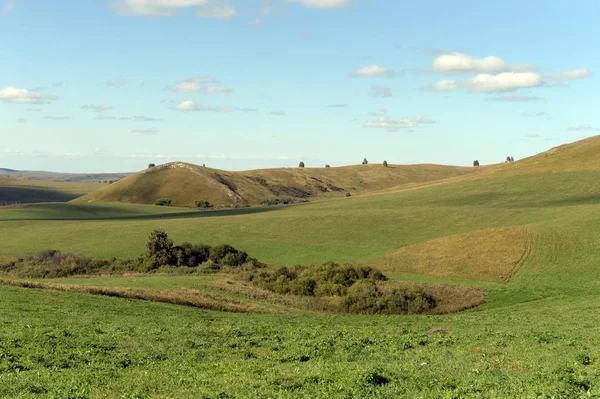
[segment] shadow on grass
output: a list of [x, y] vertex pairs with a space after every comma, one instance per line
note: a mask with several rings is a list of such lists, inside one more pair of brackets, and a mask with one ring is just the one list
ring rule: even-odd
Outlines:
[[[135, 214], [135, 209], [125, 209], [117, 207], [101, 206], [103, 207], [69, 204], [65, 203], [57, 204], [47, 203], [49, 204], [37, 204], [30, 206], [26, 206], [20, 209], [20, 214], [16, 217], [4, 217], [0, 212], [0, 221], [28, 221], [32, 220], [47, 221], [73, 221], [96, 220], [100, 221], [117, 220], [145, 220], [198, 218], [232, 216], [255, 214], [278, 210], [282, 210], [290, 206], [240, 208], [216, 210], [194, 210], [178, 212], [170, 212], [146, 214]], [[30, 211], [31, 216], [22, 217]]]
[[45, 188], [20, 187], [18, 186], [4, 186], [0, 186], [0, 204], [9, 203], [30, 203], [53, 202], [67, 202], [80, 196], [82, 193], [68, 193]]

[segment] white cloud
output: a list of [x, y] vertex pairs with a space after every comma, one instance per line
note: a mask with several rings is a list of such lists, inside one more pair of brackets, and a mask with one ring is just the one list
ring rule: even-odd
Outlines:
[[95, 112], [103, 112], [112, 110], [114, 108], [110, 105], [106, 104], [101, 104], [103, 105], [83, 105], [79, 108], [86, 110], [89, 110]]
[[484, 74], [480, 74], [464, 82], [465, 86], [474, 92], [490, 93], [499, 92], [507, 92], [514, 91], [525, 88], [532, 88], [540, 86], [543, 84], [542, 78], [539, 74], [532, 72], [505, 72], [496, 75]]
[[222, 85], [216, 80], [212, 78], [197, 77], [195, 78], [187, 79], [178, 84], [174, 86], [169, 87], [169, 91], [170, 90], [174, 92], [185, 93], [228, 93], [232, 92], [232, 89], [226, 86]]
[[382, 86], [372, 86], [369, 95], [372, 97], [389, 98], [393, 96], [392, 93], [391, 88]]
[[393, 71], [387, 69], [375, 64], [372, 65], [363, 67], [356, 70], [351, 73], [351, 76], [356, 77], [365, 77], [386, 76], [393, 76]]
[[201, 7], [196, 10], [195, 15], [199, 17], [205, 18], [222, 19], [233, 19], [236, 15], [236, 10], [233, 6], [227, 5], [207, 4]]
[[573, 131], [600, 131], [600, 127], [595, 127], [591, 125], [587, 124], [583, 124], [585, 125], [573, 126], [575, 127], [569, 127], [568, 130]]
[[203, 6], [208, 4], [208, 0], [114, 0], [112, 3], [112, 9], [117, 13], [123, 15], [130, 15], [141, 16], [158, 17], [173, 16], [180, 9], [198, 6]]
[[226, 113], [235, 112], [239, 110], [237, 107], [222, 107], [202, 106], [190, 100], [186, 100], [181, 102], [173, 107], [171, 108], [178, 111], [188, 112], [190, 111], [207, 112]]
[[496, 73], [512, 71], [520, 71], [533, 69], [532, 65], [512, 64], [508, 64], [498, 56], [489, 56], [479, 59], [463, 53], [454, 52], [439, 55], [435, 58], [430, 66], [430, 71], [440, 73], [452, 73], [456, 74], [461, 73]]
[[418, 116], [414, 118], [410, 119], [392, 119], [386, 116], [380, 116], [377, 120], [366, 122], [363, 126], [364, 128], [385, 129], [389, 131], [398, 131], [402, 129], [409, 129], [414, 128], [421, 124], [433, 124], [436, 122], [431, 119], [424, 116]]
[[539, 97], [533, 96], [511, 95], [504, 95], [502, 96], [494, 97], [489, 99], [489, 101], [508, 102], [529, 102], [541, 100], [541, 98]]
[[8, 87], [0, 90], [0, 101], [8, 103], [19, 104], [46, 104], [58, 99], [58, 96], [48, 95], [44, 95], [35, 90], [21, 89], [13, 87]]
[[324, 10], [335, 9], [345, 7], [351, 4], [351, 0], [287, 0], [288, 2], [297, 3], [303, 6], [311, 8], [326, 9]]
[[45, 116], [44, 119], [51, 120], [68, 120], [72, 119], [71, 117], [67, 116]]
[[424, 91], [453, 91], [459, 89], [460, 85], [457, 81], [453, 80], [441, 80], [439, 81], [434, 83], [423, 88]]
[[565, 81], [581, 79], [591, 76], [592, 72], [587, 68], [580, 68], [574, 70], [561, 72], [559, 73], [547, 76], [544, 79], [548, 81]]

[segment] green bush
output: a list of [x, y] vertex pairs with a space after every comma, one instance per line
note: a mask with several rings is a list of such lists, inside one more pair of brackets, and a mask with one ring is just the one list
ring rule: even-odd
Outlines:
[[172, 199], [170, 198], [163, 198], [155, 201], [155, 205], [162, 206], [172, 206]]
[[341, 309], [350, 313], [381, 314], [414, 314], [423, 313], [432, 309], [437, 305], [435, 298], [428, 294], [417, 291], [413, 292], [382, 285], [372, 281], [364, 280], [355, 284], [349, 288], [347, 296], [344, 297], [340, 305]]
[[194, 203], [197, 208], [202, 209], [209, 209], [213, 208], [213, 206], [210, 202], [201, 200], [196, 200]]

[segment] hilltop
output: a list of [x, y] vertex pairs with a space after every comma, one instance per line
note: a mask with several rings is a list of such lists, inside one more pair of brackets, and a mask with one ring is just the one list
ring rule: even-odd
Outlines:
[[208, 168], [184, 162], [172, 162], [147, 169], [132, 175], [77, 199], [76, 202], [120, 202], [150, 204], [161, 198], [171, 198], [176, 206], [192, 206], [196, 200], [208, 201], [216, 206], [226, 207], [256, 205], [268, 200], [281, 199], [300, 199], [318, 197], [328, 197], [361, 194], [396, 187], [405, 187], [423, 184], [477, 172], [474, 168], [425, 164], [419, 165], [361, 165], [330, 168], [292, 168], [266, 169], [234, 172]]

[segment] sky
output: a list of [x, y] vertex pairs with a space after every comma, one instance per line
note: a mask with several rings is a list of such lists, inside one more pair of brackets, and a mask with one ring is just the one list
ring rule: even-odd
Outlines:
[[471, 165], [476, 158], [483, 164], [500, 162], [511, 156], [518, 160], [561, 144], [600, 134], [599, 98], [600, 88], [600, 1], [529, 1], [253, 0], [0, 0], [0, 167], [65, 172], [126, 172], [144, 169], [148, 163], [183, 161], [229, 170], [296, 166], [303, 160], [308, 168], [356, 164], [366, 157], [369, 161], [401, 164], [424, 163]]

